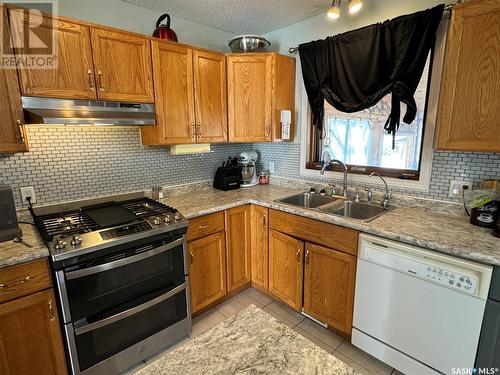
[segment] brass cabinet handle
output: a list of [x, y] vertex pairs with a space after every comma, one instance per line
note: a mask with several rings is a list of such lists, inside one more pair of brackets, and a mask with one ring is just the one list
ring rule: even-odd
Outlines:
[[18, 286], [24, 285], [27, 281], [31, 280], [33, 278], [31, 276], [27, 276], [21, 280], [11, 283], [12, 284], [2, 283], [0, 284], [0, 288], [5, 289], [13, 287]]
[[209, 224], [205, 224], [207, 225], [199, 225], [199, 227], [197, 228], [201, 229], [205, 229], [209, 227]]
[[105, 91], [103, 83], [103, 74], [99, 69], [98, 74], [98, 79], [99, 91], [103, 92]]
[[266, 227], [267, 225], [267, 218], [264, 214], [263, 219], [263, 226]]
[[191, 136], [193, 139], [196, 138], [197, 132], [196, 130], [196, 126], [195, 122], [191, 122]]
[[197, 135], [200, 139], [202, 136], [202, 129], [201, 124], [199, 121], [196, 125], [197, 129]]
[[300, 263], [300, 259], [301, 249], [298, 249], [297, 254], [296, 252], [297, 262]]
[[192, 266], [194, 262], [194, 256], [192, 252], [193, 251], [189, 251], [191, 259], [190, 265]]
[[24, 131], [22, 122], [18, 119], [16, 122], [18, 135], [17, 137], [18, 143], [25, 143]]
[[54, 321], [55, 319], [55, 315], [53, 305], [52, 299], [49, 299], [48, 302], [49, 313], [49, 317], [50, 321]]
[[307, 267], [309, 264], [309, 250], [307, 250], [305, 256], [305, 263]]
[[88, 72], [89, 87], [90, 91], [95, 91], [94, 75], [92, 71], [92, 70], [89, 69]]
[[266, 124], [265, 129], [265, 136], [268, 137], [269, 137], [270, 133], [270, 128], [271, 128], [270, 124]]

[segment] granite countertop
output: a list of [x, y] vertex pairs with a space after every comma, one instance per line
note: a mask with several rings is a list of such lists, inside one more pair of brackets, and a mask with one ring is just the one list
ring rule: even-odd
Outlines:
[[[267, 207], [314, 219], [355, 229], [365, 233], [376, 235], [467, 259], [500, 266], [500, 240], [491, 235], [491, 230], [470, 225], [467, 217], [436, 212], [427, 208], [417, 207], [399, 207], [369, 222], [332, 215], [313, 210], [278, 203], [274, 201], [303, 191], [305, 190], [270, 184], [224, 192], [210, 187], [167, 190], [165, 198], [161, 202], [175, 207], [189, 219], [195, 217], [250, 203], [258, 204]], [[30, 248], [23, 244], [10, 241], [0, 243], [0, 268], [49, 256], [49, 252], [35, 227], [28, 224], [20, 224], [25, 242], [34, 246]], [[31, 221], [29, 212], [18, 213], [20, 220]]]
[[49, 256], [49, 251], [39, 234], [38, 230], [33, 225], [21, 223], [19, 225], [23, 233], [22, 238], [24, 242], [32, 246], [31, 248], [22, 243], [15, 242], [12, 240], [4, 242], [0, 242], [0, 268], [6, 267], [31, 261]]
[[219, 211], [244, 204], [252, 203], [314, 219], [355, 229], [365, 233], [376, 235], [467, 259], [500, 266], [500, 240], [491, 234], [491, 229], [486, 229], [471, 225], [466, 216], [453, 215], [435, 212], [427, 208], [399, 207], [369, 222], [336, 216], [308, 209], [278, 203], [274, 201], [303, 191], [301, 190], [269, 184], [225, 192], [211, 188], [202, 189], [189, 192], [169, 192], [162, 202], [175, 207], [189, 219], [195, 217]]

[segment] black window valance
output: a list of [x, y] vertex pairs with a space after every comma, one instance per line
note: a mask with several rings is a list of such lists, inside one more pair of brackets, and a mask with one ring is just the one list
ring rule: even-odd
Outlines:
[[327, 38], [299, 45], [299, 52], [304, 83], [313, 115], [313, 124], [322, 132], [325, 100], [338, 110], [350, 113], [360, 111], [374, 105], [386, 95], [392, 92], [391, 112], [384, 129], [394, 136], [399, 127], [400, 119], [400, 102], [406, 103], [407, 108], [403, 121], [409, 125], [414, 119], [417, 111], [414, 94], [421, 78], [429, 52], [435, 43], [436, 31], [442, 16], [444, 5], [440, 5], [433, 8], [372, 25]]

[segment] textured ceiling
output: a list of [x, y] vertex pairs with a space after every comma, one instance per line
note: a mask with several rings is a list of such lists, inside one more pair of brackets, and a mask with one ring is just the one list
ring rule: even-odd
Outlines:
[[126, 2], [175, 16], [235, 34], [262, 34], [311, 17], [326, 11], [331, 4], [330, 0], [121, 0]]

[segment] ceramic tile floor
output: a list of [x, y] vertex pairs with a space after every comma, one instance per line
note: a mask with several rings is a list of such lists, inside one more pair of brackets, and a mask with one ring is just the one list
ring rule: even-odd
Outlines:
[[353, 346], [342, 337], [321, 326], [313, 321], [294, 311], [284, 304], [275, 300], [254, 288], [249, 288], [211, 309], [195, 317], [192, 322], [192, 331], [189, 337], [150, 357], [124, 374], [130, 375], [140, 370], [147, 364], [152, 362], [162, 355], [174, 349], [178, 346], [208, 330], [229, 317], [244, 309], [251, 304], [258, 306], [281, 322], [344, 362], [362, 374], [393, 375], [402, 375], [398, 371]]

